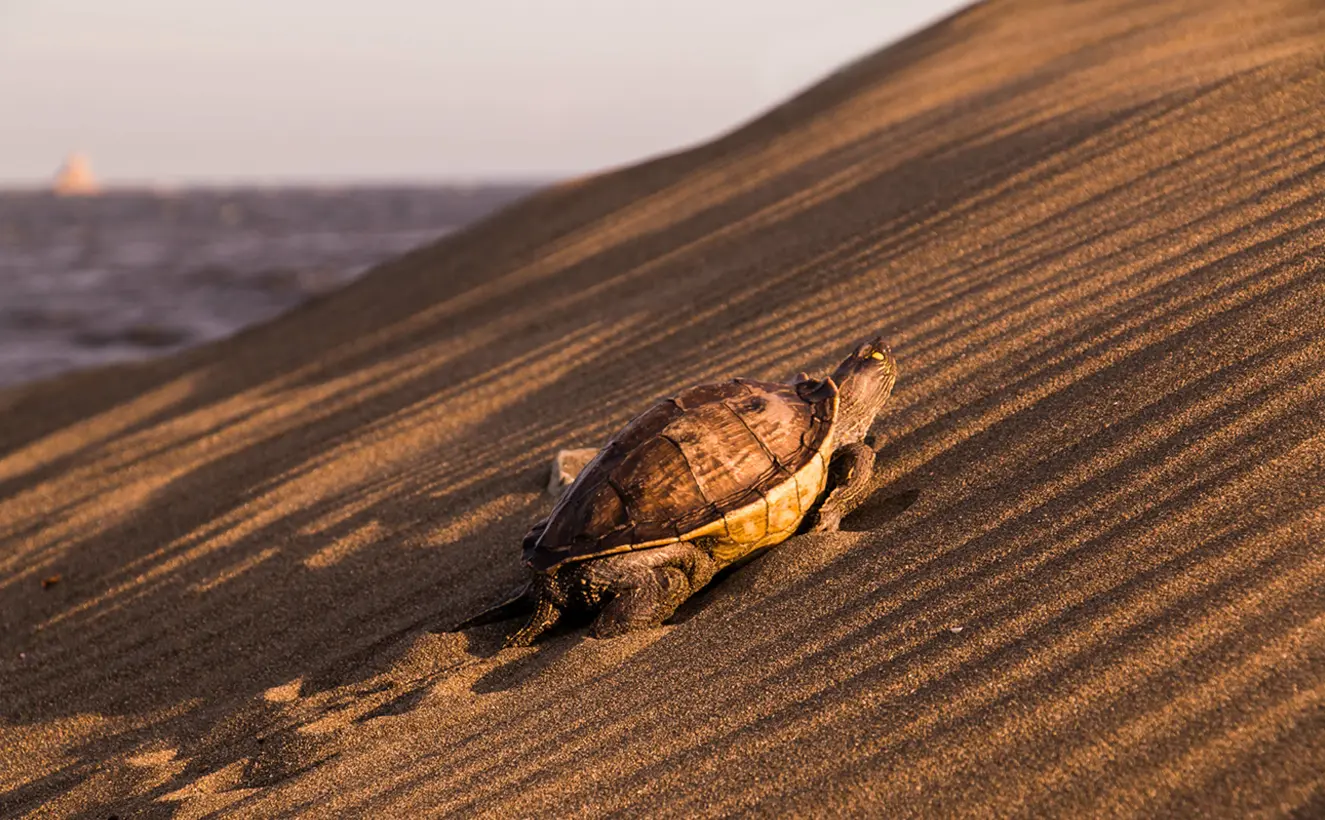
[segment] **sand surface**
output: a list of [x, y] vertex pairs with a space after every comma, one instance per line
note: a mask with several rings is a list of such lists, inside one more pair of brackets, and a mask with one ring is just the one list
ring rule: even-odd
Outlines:
[[[858, 63], [744, 129], [690, 152], [545, 191], [470, 230], [381, 267], [340, 294], [229, 340], [155, 363], [71, 376], [0, 396], [0, 814], [98, 817], [311, 814], [331, 817], [772, 816], [1320, 816], [1325, 813], [1325, 20], [1318, 2], [991, 2]], [[879, 331], [892, 338], [902, 374], [884, 423], [876, 492], [839, 535], [799, 537], [712, 586], [664, 628], [605, 642], [570, 629], [531, 649], [497, 652], [502, 629], [442, 630], [520, 583], [519, 536], [546, 509], [546, 462], [558, 448], [595, 444], [658, 395], [716, 376], [779, 378], [833, 364], [854, 338]]]

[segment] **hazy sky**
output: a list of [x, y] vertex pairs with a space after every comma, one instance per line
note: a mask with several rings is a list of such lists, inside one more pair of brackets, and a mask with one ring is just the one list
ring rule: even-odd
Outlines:
[[735, 126], [830, 71], [964, 5], [954, 0], [899, 2], [882, 0], [337, 0], [0, 0], [0, 184], [45, 183], [68, 151], [85, 150], [102, 180], [129, 182], [239, 181], [452, 180], [562, 176], [615, 165], [704, 140]]

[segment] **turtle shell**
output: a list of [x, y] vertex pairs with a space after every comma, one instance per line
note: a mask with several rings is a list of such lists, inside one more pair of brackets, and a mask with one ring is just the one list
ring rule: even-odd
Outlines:
[[716, 559], [725, 563], [790, 536], [825, 487], [838, 392], [831, 380], [787, 385], [736, 379], [698, 386], [656, 403], [615, 434], [561, 497], [539, 537], [526, 542], [524, 559], [532, 568], [546, 572], [563, 563], [708, 536]]

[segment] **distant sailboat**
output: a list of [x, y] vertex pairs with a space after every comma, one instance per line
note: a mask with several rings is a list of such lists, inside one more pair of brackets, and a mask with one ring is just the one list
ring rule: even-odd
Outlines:
[[53, 187], [54, 192], [61, 196], [88, 196], [98, 194], [101, 189], [91, 170], [90, 164], [83, 154], [75, 152], [69, 155], [56, 175]]

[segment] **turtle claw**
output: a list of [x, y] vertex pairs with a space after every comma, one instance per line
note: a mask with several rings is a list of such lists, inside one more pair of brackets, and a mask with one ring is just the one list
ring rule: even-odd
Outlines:
[[829, 399], [838, 394], [838, 387], [830, 376], [820, 380], [813, 380], [797, 381], [794, 386], [798, 395], [807, 402], [818, 403]]
[[504, 640], [504, 648], [526, 647], [531, 645], [561, 619], [562, 611], [545, 599], [540, 598], [535, 601], [532, 613], [527, 623]]
[[503, 642], [503, 649], [520, 648], [530, 646], [538, 636], [527, 629], [522, 629], [507, 637]]
[[841, 515], [825, 514], [821, 511], [817, 516], [814, 524], [810, 527], [809, 532], [822, 533], [840, 532], [840, 527]]

